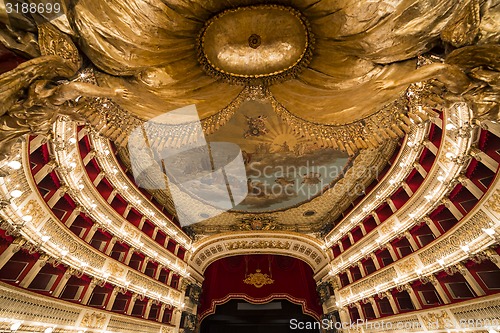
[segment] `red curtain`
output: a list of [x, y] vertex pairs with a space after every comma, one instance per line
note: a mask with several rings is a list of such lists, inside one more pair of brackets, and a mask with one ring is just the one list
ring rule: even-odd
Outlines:
[[[241, 255], [221, 259], [213, 263], [206, 269], [201, 298], [201, 304], [198, 309], [200, 320], [214, 312], [216, 305], [225, 303], [231, 299], [239, 298], [254, 303], [266, 303], [276, 299], [285, 299], [302, 306], [303, 312], [312, 316], [319, 320], [322, 310], [316, 290], [316, 285], [313, 278], [313, 271], [305, 262], [291, 257], [272, 255]], [[273, 283], [265, 285], [259, 288], [253, 285], [244, 283], [245, 277], [259, 270], [264, 274], [272, 277]]]

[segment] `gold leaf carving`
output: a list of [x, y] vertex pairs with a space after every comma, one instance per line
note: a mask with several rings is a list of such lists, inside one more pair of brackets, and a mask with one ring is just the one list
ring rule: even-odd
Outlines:
[[274, 280], [269, 277], [268, 274], [263, 274], [260, 269], [256, 269], [256, 273], [252, 273], [247, 276], [243, 281], [245, 284], [249, 284], [253, 285], [257, 288], [260, 288], [265, 285], [272, 284], [274, 283]]

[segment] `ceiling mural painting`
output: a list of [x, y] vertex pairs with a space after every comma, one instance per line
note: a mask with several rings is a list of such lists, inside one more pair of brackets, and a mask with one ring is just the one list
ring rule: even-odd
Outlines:
[[[137, 149], [161, 151], [207, 141], [207, 145], [228, 142], [239, 146], [246, 176], [237, 180], [247, 193], [245, 199], [219, 214], [207, 213], [210, 208], [201, 200], [188, 212], [203, 220], [190, 230], [200, 235], [235, 230], [290, 230], [315, 234], [330, 224], [355, 197], [350, 195], [354, 186], [374, 178], [376, 173], [366, 174], [365, 170], [380, 170], [387, 164], [400, 139], [433, 114], [432, 108], [446, 107], [458, 101], [467, 103], [478, 119], [498, 119], [500, 48], [499, 1], [468, 0], [464, 1], [374, 0], [366, 4], [351, 0], [332, 0], [293, 2], [289, 0], [261, 1], [242, 0], [174, 1], [79, 0], [63, 2], [61, 15], [44, 19], [18, 13], [0, 16], [0, 41], [8, 48], [27, 58], [25, 63], [0, 76], [0, 128], [1, 154], [6, 155], [18, 138], [27, 133], [49, 133], [54, 120], [63, 115], [87, 124], [114, 144], [122, 163], [128, 168], [141, 168], [147, 161], [130, 157], [130, 135], [135, 132], [148, 132], [148, 145]], [[195, 107], [199, 121], [180, 121], [175, 127], [156, 122], [157, 118], [188, 106]], [[149, 191], [173, 214], [177, 214], [172, 188], [182, 192], [182, 187], [164, 187]], [[186, 175], [196, 174], [198, 165], [184, 161]], [[210, 184], [199, 183], [199, 187], [210, 192]]]
[[297, 135], [276, 115], [270, 102], [265, 100], [261, 101], [250, 101], [243, 103], [228, 124], [213, 134], [207, 137], [208, 141], [219, 141], [236, 143], [241, 148], [245, 164], [247, 177], [248, 193], [246, 197], [233, 211], [260, 212], [282, 210], [310, 200], [330, 188], [347, 170], [351, 161], [346, 153], [330, 148], [321, 148], [317, 142], [311, 141]]

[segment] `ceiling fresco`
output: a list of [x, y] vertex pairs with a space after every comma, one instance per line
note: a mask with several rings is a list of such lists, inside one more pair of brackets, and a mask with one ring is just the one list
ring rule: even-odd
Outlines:
[[315, 197], [328, 189], [340, 179], [347, 170], [352, 159], [344, 152], [330, 148], [322, 148], [318, 143], [299, 136], [290, 129], [276, 114], [271, 103], [265, 101], [248, 101], [242, 104], [235, 115], [222, 129], [207, 137], [209, 142], [215, 141], [230, 142], [237, 144], [242, 150], [247, 176], [248, 193], [245, 199], [235, 207], [232, 211], [255, 212], [261, 212], [281, 210], [298, 205]]

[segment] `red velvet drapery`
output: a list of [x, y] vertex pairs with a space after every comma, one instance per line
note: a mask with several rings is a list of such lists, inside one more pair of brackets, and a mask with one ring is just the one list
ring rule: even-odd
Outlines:
[[[206, 269], [200, 306], [197, 311], [201, 320], [215, 311], [216, 305], [225, 303], [231, 299], [240, 298], [252, 303], [266, 303], [275, 299], [285, 299], [302, 306], [303, 312], [319, 319], [322, 313], [322, 308], [319, 303], [319, 299], [316, 290], [316, 285], [313, 278], [313, 271], [305, 262], [291, 257], [274, 255], [241, 255], [221, 259], [213, 263]], [[272, 275], [273, 283], [259, 288], [243, 282], [246, 274], [255, 273], [258, 268], [264, 274]]]

